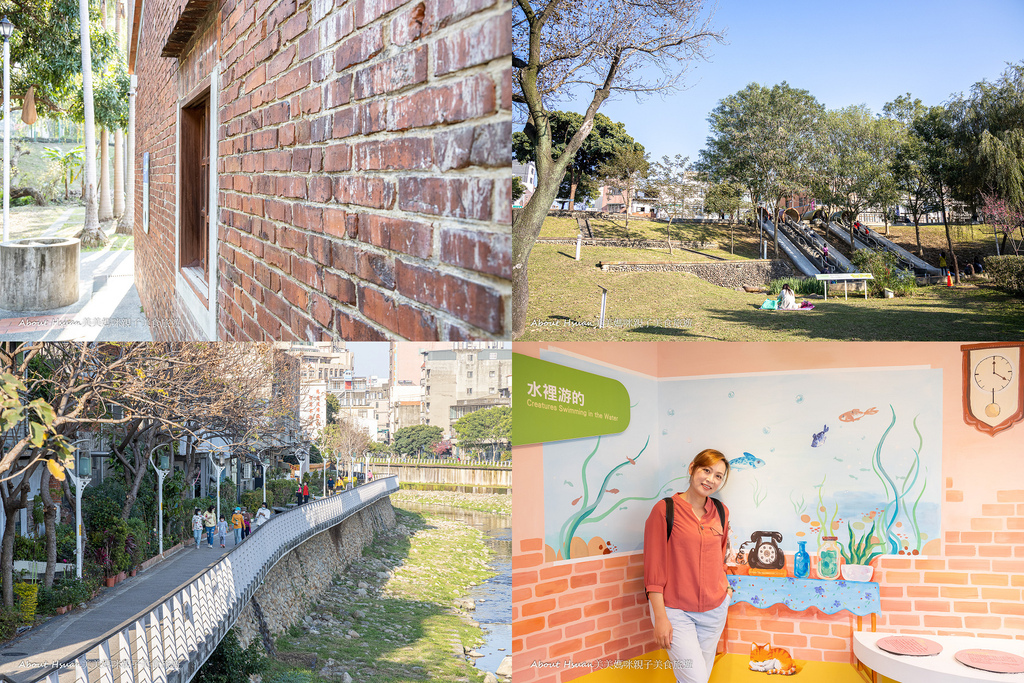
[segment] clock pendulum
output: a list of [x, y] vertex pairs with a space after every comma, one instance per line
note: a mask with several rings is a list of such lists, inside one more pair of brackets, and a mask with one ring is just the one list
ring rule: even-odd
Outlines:
[[982, 391], [991, 392], [991, 401], [984, 409], [987, 416], [993, 418], [999, 415], [1002, 407], [996, 402], [996, 393], [1006, 388], [1009, 384], [1013, 375], [1012, 366], [1006, 358], [1000, 355], [993, 355], [984, 358], [976, 364], [974, 375], [975, 382]]

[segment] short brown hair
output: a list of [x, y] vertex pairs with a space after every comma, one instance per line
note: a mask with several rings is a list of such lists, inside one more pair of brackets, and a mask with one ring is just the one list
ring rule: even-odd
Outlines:
[[691, 476], [696, 468], [711, 467], [718, 462], [723, 462], [725, 465], [725, 474], [721, 486], [724, 486], [727, 481], [730, 470], [729, 460], [720, 451], [713, 449], [704, 449], [696, 455], [691, 463], [688, 471]]

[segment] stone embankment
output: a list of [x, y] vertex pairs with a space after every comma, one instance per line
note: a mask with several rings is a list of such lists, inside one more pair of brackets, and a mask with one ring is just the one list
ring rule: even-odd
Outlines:
[[601, 264], [601, 270], [608, 272], [684, 272], [692, 274], [715, 285], [732, 288], [739, 288], [745, 285], [767, 285], [771, 280], [792, 276], [793, 271], [788, 262], [780, 260], [748, 260], [738, 261], [680, 263], [621, 263], [607, 262]]

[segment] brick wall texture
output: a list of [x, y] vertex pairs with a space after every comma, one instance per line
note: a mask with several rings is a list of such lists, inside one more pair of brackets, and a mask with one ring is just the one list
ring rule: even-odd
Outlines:
[[[877, 619], [877, 631], [908, 634], [967, 635], [1024, 641], [1024, 489], [996, 489], [990, 502], [964, 502], [964, 493], [947, 477], [943, 507], [944, 537], [940, 551], [928, 557], [886, 557], [875, 560], [874, 581], [880, 583], [881, 613]], [[544, 562], [543, 539], [521, 539], [513, 557], [513, 645], [514, 679], [519, 683], [562, 683], [588, 673], [590, 669], [558, 669], [533, 667], [532, 662], [626, 660], [657, 649], [642, 585], [642, 554], [626, 554], [559, 565]], [[749, 655], [751, 641], [786, 647], [799, 660], [853, 663], [852, 636], [858, 619], [845, 611], [831, 616], [815, 610], [795, 612], [782, 605], [760, 610], [741, 603], [730, 608], [721, 650]], [[870, 617], [863, 617], [863, 628], [869, 629]], [[787, 557], [787, 568], [792, 568], [792, 557]]]
[[[511, 162], [511, 3], [506, 0], [215, 0], [179, 59], [159, 56], [186, 0], [158, 0], [145, 3], [137, 39], [136, 252], [136, 281], [156, 339], [202, 337], [175, 291], [175, 203], [180, 193], [174, 178], [178, 107], [217, 70], [217, 280], [213, 293], [217, 306], [217, 337], [222, 340], [425, 339], [504, 338], [510, 320]], [[142, 154], [151, 154], [150, 232], [142, 231]]]

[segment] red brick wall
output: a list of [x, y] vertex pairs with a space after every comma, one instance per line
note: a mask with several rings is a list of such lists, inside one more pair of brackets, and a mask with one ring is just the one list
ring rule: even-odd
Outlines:
[[220, 0], [178, 60], [158, 56], [184, 1], [146, 2], [135, 70], [138, 75], [136, 215], [141, 218], [141, 154], [151, 153], [150, 231], [136, 230], [137, 283], [149, 318], [162, 323], [174, 319], [176, 327], [154, 326], [155, 338], [198, 337], [196, 321], [189, 320], [173, 288], [176, 104], [219, 63], [218, 124], [218, 338], [228, 340], [293, 339], [455, 339], [504, 337], [510, 320], [511, 9], [505, 0]]

